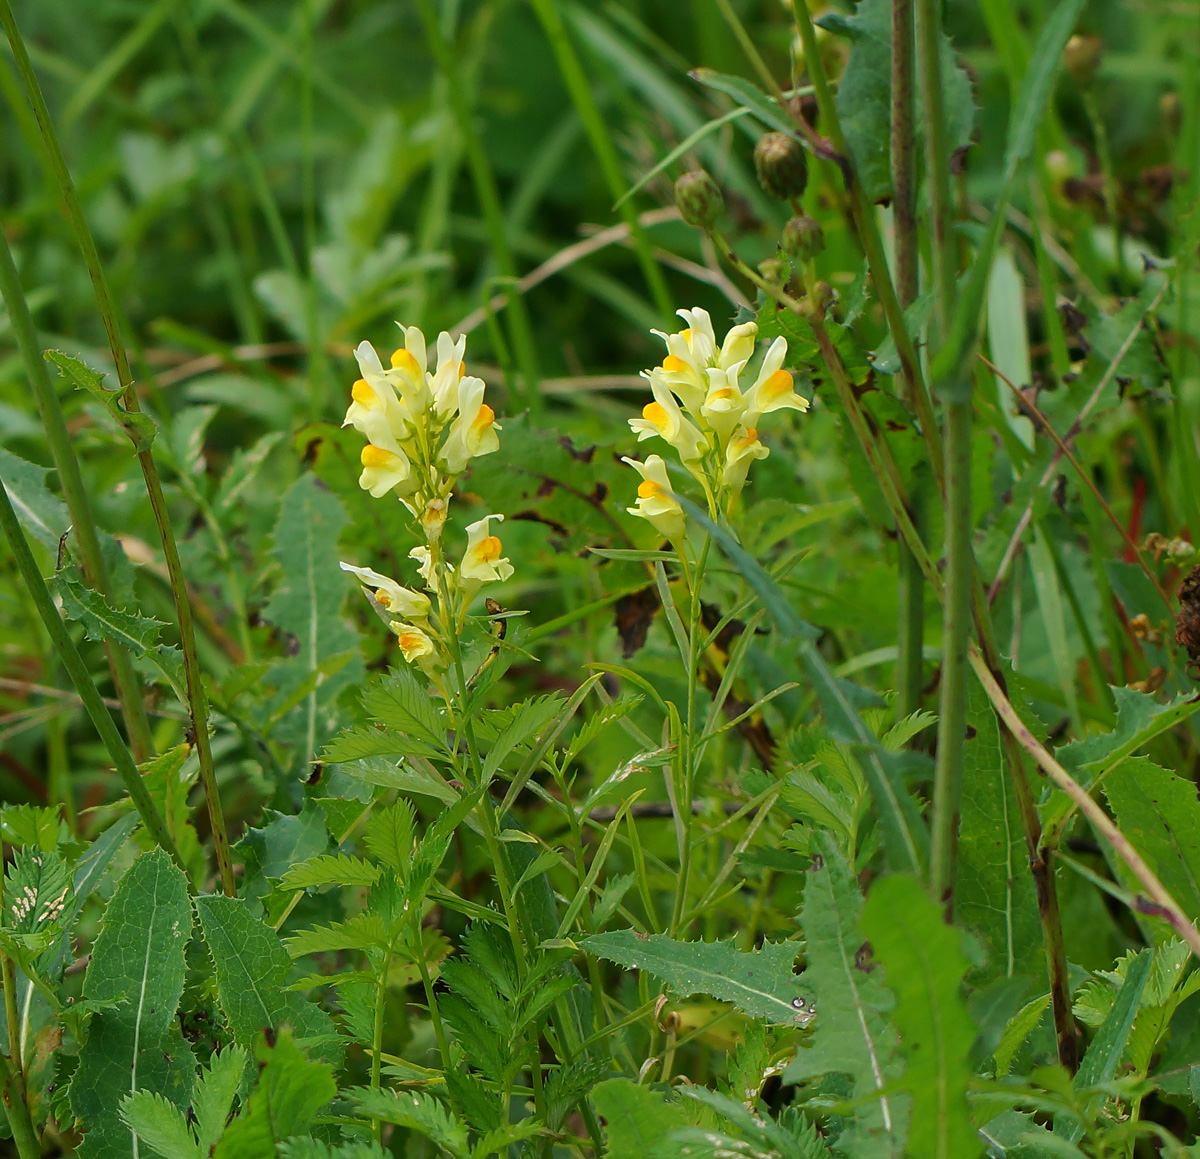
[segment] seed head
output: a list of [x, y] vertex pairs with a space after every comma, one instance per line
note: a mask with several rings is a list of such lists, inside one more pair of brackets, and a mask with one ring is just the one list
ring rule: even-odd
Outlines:
[[676, 204], [684, 221], [696, 228], [707, 230], [712, 228], [724, 209], [724, 199], [720, 189], [705, 170], [699, 169], [685, 173], [677, 179], [674, 188]]
[[803, 195], [807, 182], [807, 160], [803, 148], [795, 138], [783, 132], [770, 132], [761, 137], [754, 148], [754, 159], [759, 181], [763, 189], [772, 196], [782, 200], [791, 200]]
[[783, 228], [781, 242], [783, 250], [790, 258], [800, 261], [808, 261], [820, 254], [824, 248], [824, 237], [822, 228], [813, 218], [806, 216], [795, 216], [788, 221]]

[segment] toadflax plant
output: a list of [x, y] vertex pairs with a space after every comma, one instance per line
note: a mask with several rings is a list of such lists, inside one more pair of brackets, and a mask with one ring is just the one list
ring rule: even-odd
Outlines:
[[[1077, 0], [981, 7], [969, 75], [931, 0], [861, 0], [813, 19], [807, 5], [691, 5], [706, 56], [745, 53], [747, 77], [699, 67], [686, 92], [656, 31], [656, 5], [531, 3], [549, 52], [523, 53], [505, 99], [565, 86], [571, 113], [529, 159], [499, 158], [471, 103], [494, 90], [490, 35], [509, 52], [511, 6], [415, 4], [429, 50], [428, 117], [373, 116], [367, 92], [338, 78], [339, 59], [368, 60], [386, 5], [354, 5], [352, 53], [324, 52], [324, 5], [303, 5], [289, 26], [221, 4], [224, 22], [158, 4], [82, 80], [62, 116], [136, 116], [81, 201], [9, 2], [0, 0], [14, 71], [5, 91], [47, 171], [0, 240], [0, 288], [15, 349], [0, 391], [31, 388], [43, 426], [0, 398], [0, 525], [13, 559], [0, 573], [0, 635], [3, 765], [30, 798], [0, 804], [0, 1146], [22, 1159], [434, 1159], [1064, 1159], [1200, 1156], [1200, 817], [1197, 715], [1196, 202], [1200, 74], [1188, 37], [1152, 70], [1102, 58], [1110, 12]], [[125, 349], [126, 312], [142, 308], [111, 289], [85, 207], [128, 266], [194, 193], [216, 255], [205, 268], [235, 306], [236, 342], [163, 318]], [[536, 203], [580, 126], [604, 184], [581, 205], [617, 204], [624, 221], [519, 271], [541, 239]], [[1170, 160], [1135, 179], [1116, 165], [1098, 84], [1148, 71], [1181, 88], [1163, 107]], [[302, 205], [294, 222], [248, 119], [281, 62], [299, 78]], [[104, 102], [99, 90], [166, 30], [187, 71]], [[234, 92], [205, 58], [227, 22], [270, 50]], [[328, 101], [366, 136], [327, 201], [316, 195], [340, 137], [314, 131]], [[87, 315], [75, 282], [93, 287], [116, 386], [82, 335], [69, 354], [40, 344]], [[60, 203], [90, 276], [27, 295], [24, 282], [65, 266], [60, 231], [38, 225]], [[612, 242], [628, 242], [653, 303], [588, 261]], [[395, 312], [412, 321], [387, 360], [358, 338]], [[222, 110], [221, 131], [193, 136], [178, 93]], [[620, 144], [638, 148], [665, 135], [649, 171], [623, 173]], [[254, 273], [258, 213], [284, 268]], [[468, 291], [454, 279], [477, 237], [489, 243]], [[670, 172], [676, 206], [635, 207]], [[424, 198], [414, 238], [390, 231], [416, 196]], [[586, 292], [638, 329], [577, 309]], [[662, 359], [638, 377], [589, 373], [621, 364]], [[570, 273], [575, 288], [551, 303], [540, 282]], [[476, 221], [454, 180], [461, 167], [481, 208]], [[147, 131], [168, 104], [178, 117], [162, 140]], [[604, 106], [587, 78], [598, 62], [608, 70]], [[63, 85], [77, 68], [43, 46]], [[676, 295], [683, 329], [663, 331]]]

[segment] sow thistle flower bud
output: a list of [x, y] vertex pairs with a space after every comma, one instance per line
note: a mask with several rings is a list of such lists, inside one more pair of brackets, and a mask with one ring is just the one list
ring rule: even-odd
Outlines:
[[803, 148], [795, 138], [783, 132], [770, 132], [760, 138], [754, 149], [754, 161], [760, 185], [768, 194], [781, 200], [791, 200], [803, 196], [807, 183], [807, 159]]
[[688, 224], [703, 230], [710, 230], [724, 210], [724, 199], [720, 189], [705, 170], [699, 169], [685, 173], [676, 180], [674, 188], [676, 204], [684, 221]]
[[810, 261], [824, 250], [824, 236], [820, 224], [808, 215], [794, 216], [783, 227], [781, 238], [781, 245], [784, 252], [791, 258], [798, 261]]

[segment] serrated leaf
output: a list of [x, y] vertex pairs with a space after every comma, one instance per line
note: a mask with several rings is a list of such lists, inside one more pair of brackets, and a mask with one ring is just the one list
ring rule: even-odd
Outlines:
[[247, 1054], [239, 1045], [228, 1045], [219, 1053], [214, 1053], [207, 1068], [202, 1071], [195, 1087], [192, 1105], [198, 1141], [206, 1156], [215, 1144], [225, 1129], [237, 1090], [248, 1060]]
[[158, 431], [157, 425], [149, 415], [141, 412], [127, 410], [121, 400], [125, 390], [119, 386], [112, 389], [106, 388], [102, 377], [78, 359], [56, 350], [47, 350], [43, 352], [45, 359], [57, 367], [60, 373], [78, 388], [86, 390], [101, 402], [112, 418], [126, 433], [133, 443], [135, 452], [139, 454], [149, 449]]
[[339, 1146], [331, 1145], [310, 1137], [301, 1139], [294, 1139], [280, 1145], [279, 1152], [282, 1159], [389, 1159], [379, 1144], [364, 1142], [343, 1143]]
[[[251, 1049], [261, 1031], [290, 1025], [300, 1038], [313, 1038], [331, 1034], [334, 1027], [326, 1014], [299, 995], [285, 989], [290, 960], [275, 931], [252, 916], [243, 900], [216, 895], [203, 895], [194, 899], [199, 923], [214, 962], [218, 1001], [236, 1042], [244, 1048]], [[316, 1057], [337, 1062], [339, 1051], [327, 1043], [313, 1051]]]
[[[1170, 894], [1193, 920], [1200, 916], [1200, 802], [1193, 782], [1179, 777], [1142, 757], [1125, 758], [1104, 780], [1104, 789], [1119, 828], [1153, 869]], [[1170, 931], [1164, 927], [1159, 931], [1162, 938], [1170, 937]]]
[[364, 1088], [354, 1088], [344, 1093], [351, 1097], [362, 1112], [372, 1117], [419, 1133], [430, 1139], [456, 1159], [465, 1159], [468, 1147], [467, 1129], [439, 1102], [431, 1096], [415, 1092], [374, 1091]]
[[803, 1025], [810, 1019], [807, 1002], [801, 995], [803, 984], [792, 969], [800, 946], [793, 942], [765, 943], [759, 951], [739, 951], [732, 942], [681, 942], [662, 935], [645, 935], [631, 929], [594, 935], [579, 942], [586, 951], [629, 968], [643, 969], [662, 980], [681, 998], [702, 993], [733, 1004], [748, 1015], [779, 1025]]
[[162, 1096], [178, 1108], [186, 1107], [192, 1092], [195, 1064], [191, 1049], [178, 1031], [175, 1015], [184, 982], [185, 953], [192, 922], [186, 879], [164, 851], [158, 849], [142, 854], [125, 873], [107, 907], [101, 931], [95, 941], [84, 982], [84, 996], [92, 1001], [121, 1000], [119, 1007], [98, 1011], [91, 1019], [70, 1089], [71, 1109], [87, 1129], [79, 1156], [112, 1159], [136, 1154], [135, 1136], [119, 1115], [121, 1098], [141, 1089]]
[[320, 855], [290, 867], [279, 881], [279, 888], [287, 890], [296, 890], [330, 885], [351, 886], [372, 886], [379, 880], [382, 872], [380, 867], [361, 858], [342, 853]]
[[549, 696], [533, 698], [520, 703], [512, 710], [510, 720], [499, 732], [491, 744], [484, 763], [483, 776], [485, 781], [496, 775], [505, 759], [517, 748], [537, 738], [561, 717], [566, 702], [558, 693]]
[[416, 739], [436, 750], [444, 750], [446, 746], [446, 727], [427, 689], [420, 684], [411, 672], [404, 670], [394, 670], [386, 675], [370, 682], [364, 691], [363, 706], [368, 715], [386, 730], [392, 730]]
[[29, 804], [4, 805], [0, 810], [0, 837], [9, 844], [15, 846], [33, 846], [45, 853], [56, 850], [63, 827], [60, 808], [56, 807], [40, 807]]
[[[872, 960], [859, 923], [863, 900], [849, 866], [832, 836], [819, 831], [813, 839], [817, 856], [807, 874], [800, 922], [804, 931], [807, 966], [800, 979], [818, 1012], [809, 1044], [802, 1047], [784, 1073], [785, 1082], [832, 1073], [844, 1073], [852, 1079], [852, 1097], [862, 1099], [891, 1085], [897, 1074], [895, 1033], [884, 1014], [893, 1003]], [[881, 1157], [901, 1155], [904, 1135], [899, 1100], [886, 1096], [862, 1104], [850, 1129], [866, 1153], [877, 1152]]]
[[988, 951], [988, 961], [973, 975], [981, 985], [995, 977], [1034, 972], [1042, 953], [1040, 920], [1032, 875], [1028, 871], [1028, 858], [1021, 821], [1001, 743], [996, 717], [981, 686], [973, 679], [969, 687], [968, 738], [964, 743], [961, 813], [955, 907], [957, 918], [980, 936]]
[[1002, 1077], [1008, 1074], [1017, 1051], [1021, 1048], [1040, 1021], [1050, 1002], [1050, 995], [1046, 994], [1029, 1002], [1017, 1012], [1005, 1027], [994, 1053], [997, 1077]]
[[203, 1159], [204, 1154], [192, 1134], [184, 1111], [162, 1096], [145, 1091], [139, 1091], [125, 1097], [121, 1102], [120, 1116], [140, 1140], [164, 1159]]
[[350, 950], [386, 949], [391, 943], [390, 933], [381, 915], [377, 913], [363, 912], [343, 922], [302, 931], [288, 938], [285, 944], [288, 953], [293, 959], [309, 954]]
[[770, 129], [783, 132], [794, 137], [798, 136], [797, 126], [791, 116], [760, 88], [743, 77], [722, 73], [707, 67], [692, 69], [689, 75], [700, 84], [728, 95]]
[[940, 908], [913, 876], [899, 875], [879, 879], [872, 888], [862, 913], [862, 926], [885, 973], [885, 981], [897, 998], [893, 1015], [907, 1063], [900, 1085], [912, 1095], [912, 1112], [909, 1123], [908, 1148], [911, 1154], [949, 1159], [968, 1159], [981, 1149], [968, 1109], [967, 1090], [972, 1073], [970, 1054], [976, 1031], [960, 991], [969, 965], [960, 931], [945, 924]]
[[325, 1063], [309, 1060], [297, 1045], [291, 1029], [282, 1029], [273, 1045], [269, 1045], [260, 1037], [255, 1056], [261, 1065], [257, 1083], [238, 1116], [225, 1131], [213, 1154], [215, 1159], [276, 1159], [279, 1144], [294, 1136], [305, 1133], [324, 1105], [337, 1095], [332, 1068]]
[[374, 858], [390, 868], [399, 871], [407, 868], [413, 851], [415, 819], [413, 807], [409, 802], [401, 799], [388, 806], [375, 809], [368, 820], [364, 839], [367, 849]]
[[59, 921], [66, 908], [72, 883], [71, 869], [57, 852], [27, 846], [16, 850], [5, 872], [5, 905], [4, 924], [9, 932], [19, 934], [45, 934], [48, 938], [56, 934]]

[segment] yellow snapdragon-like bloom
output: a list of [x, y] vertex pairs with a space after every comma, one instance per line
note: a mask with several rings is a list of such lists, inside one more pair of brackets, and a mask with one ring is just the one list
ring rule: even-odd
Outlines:
[[358, 577], [383, 609], [393, 615], [409, 619], [426, 619], [430, 615], [431, 605], [427, 596], [404, 587], [393, 580], [369, 568], [363, 568], [341, 561], [340, 568]]
[[750, 465], [753, 461], [766, 458], [770, 450], [759, 441], [757, 430], [753, 428], [741, 428], [731, 438], [727, 447], [721, 482], [724, 488], [735, 493], [741, 489], [745, 482]]
[[429, 383], [434, 409], [439, 418], [449, 417], [457, 409], [459, 398], [458, 390], [459, 384], [465, 373], [465, 364], [463, 360], [465, 352], [466, 336], [460, 336], [456, 343], [447, 332], [441, 332], [437, 341], [438, 361], [437, 371], [431, 376]]
[[704, 402], [701, 407], [701, 415], [722, 442], [727, 438], [738, 424], [746, 408], [746, 401], [737, 382], [743, 364], [737, 363], [727, 369], [714, 367], [707, 369], [708, 389]]
[[684, 464], [695, 464], [700, 460], [707, 448], [704, 436], [683, 414], [673, 395], [661, 382], [651, 379], [654, 401], [644, 406], [641, 418], [629, 419], [629, 425], [638, 436], [639, 442], [649, 437], [661, 437], [677, 450]]
[[489, 524], [492, 519], [503, 522], [503, 515], [490, 515], [467, 526], [468, 544], [458, 572], [461, 581], [477, 584], [507, 580], [515, 572], [511, 562], [501, 554], [503, 549], [500, 539], [490, 534]]
[[622, 460], [638, 471], [642, 477], [636, 506], [628, 508], [629, 513], [646, 519], [664, 536], [673, 542], [682, 541], [686, 524], [684, 513], [671, 487], [667, 476], [665, 461], [659, 455], [651, 455], [642, 463], [627, 457]]
[[494, 410], [483, 401], [485, 385], [480, 378], [465, 375], [457, 383], [457, 414], [442, 450], [447, 470], [454, 475], [462, 472], [470, 459], [499, 449], [498, 431], [502, 428], [495, 421]]
[[782, 369], [782, 364], [787, 354], [787, 341], [782, 337], [778, 337], [768, 350], [755, 382], [746, 393], [746, 412], [743, 420], [747, 426], [754, 426], [762, 414], [785, 408], [793, 409], [803, 412], [809, 410], [809, 402], [795, 392], [793, 379], [790, 373]]
[[389, 625], [397, 637], [401, 652], [406, 662], [411, 663], [436, 655], [436, 647], [431, 637], [421, 628], [415, 625], [398, 621], [394, 621]]
[[393, 451], [369, 442], [361, 451], [360, 458], [363, 469], [359, 479], [359, 485], [374, 497], [379, 498], [396, 488], [408, 485], [412, 473], [409, 460], [398, 448]]

